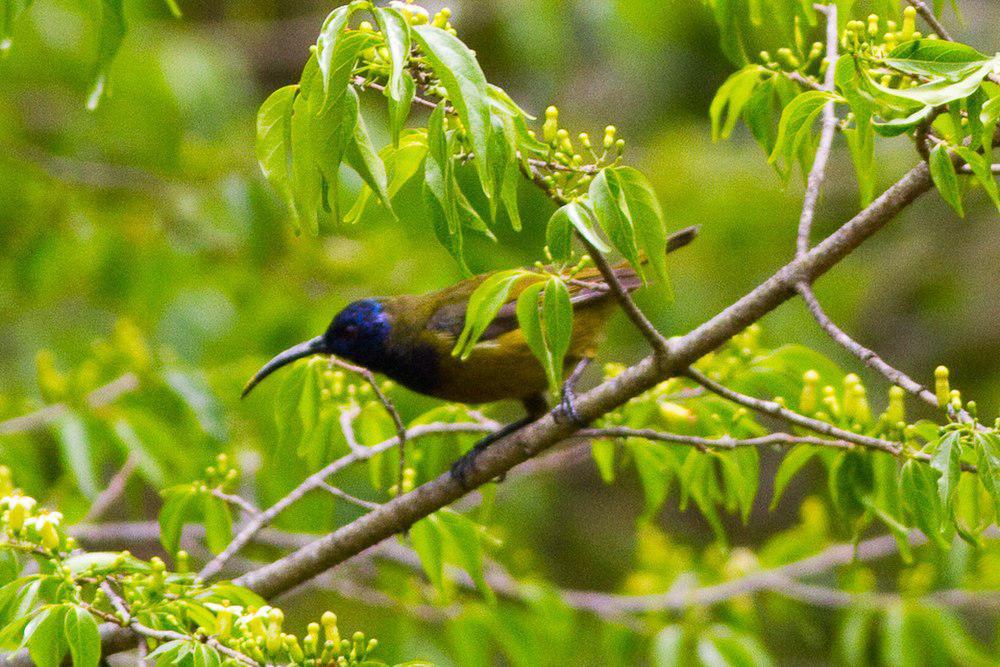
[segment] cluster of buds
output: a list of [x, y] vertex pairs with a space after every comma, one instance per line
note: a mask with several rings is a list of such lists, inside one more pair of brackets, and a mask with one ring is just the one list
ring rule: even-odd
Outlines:
[[216, 613], [217, 625], [217, 637], [226, 644], [263, 664], [290, 664], [307, 666], [334, 665], [341, 667], [364, 664], [378, 644], [376, 639], [367, 640], [363, 632], [356, 632], [350, 639], [341, 638], [335, 613], [328, 611], [323, 614], [319, 623], [313, 622], [308, 625], [306, 635], [300, 639], [295, 635], [283, 631], [284, 614], [280, 609], [268, 606], [247, 609], [224, 602], [208, 606]]
[[239, 470], [231, 466], [228, 455], [221, 453], [216, 456], [215, 464], [205, 468], [202, 484], [202, 491], [206, 492], [217, 488], [225, 492], [229, 492], [234, 490], [239, 480]]
[[823, 42], [812, 42], [808, 52], [796, 53], [793, 49], [786, 47], [779, 48], [773, 55], [768, 51], [761, 51], [758, 56], [763, 66], [770, 70], [784, 72], [798, 72], [806, 76], [815, 76], [819, 77], [823, 75], [828, 64], [823, 58], [826, 49]]
[[877, 14], [872, 14], [867, 17], [867, 21], [853, 20], [847, 23], [841, 35], [841, 48], [847, 52], [858, 53], [870, 53], [876, 56], [888, 54], [900, 44], [917, 39], [938, 39], [937, 35], [932, 33], [925, 36], [916, 29], [917, 10], [909, 5], [903, 11], [901, 26], [895, 20], [886, 20], [884, 24]]
[[[625, 147], [625, 141], [617, 137], [617, 130], [613, 125], [606, 126], [600, 145], [595, 145], [587, 132], [579, 133], [576, 138], [579, 143], [579, 150], [569, 130], [559, 126], [559, 110], [555, 105], [546, 108], [542, 131], [541, 141], [548, 146], [547, 164], [541, 177], [550, 192], [558, 193], [563, 199], [571, 199], [585, 192], [594, 174], [602, 168], [619, 164]], [[534, 131], [528, 131], [533, 138], [539, 139]]]
[[[11, 538], [38, 546], [48, 551], [73, 548], [72, 541], [66, 537], [62, 530], [63, 516], [60, 512], [38, 509], [38, 503], [34, 498], [23, 494], [18, 489], [14, 489], [0, 500], [0, 507], [3, 511], [2, 517], [4, 532]], [[5, 477], [9, 479], [9, 471], [4, 467]]]
[[85, 360], [70, 372], [63, 372], [58, 369], [53, 351], [44, 349], [36, 354], [36, 371], [37, 381], [42, 398], [49, 403], [72, 401], [95, 389], [104, 381], [127, 370], [141, 374], [149, 370], [154, 362], [150, 349], [138, 327], [128, 320], [118, 320], [109, 340], [97, 340], [92, 343], [93, 357]]
[[[803, 382], [798, 403], [798, 411], [803, 414], [813, 416], [819, 420], [842, 424], [855, 430], [861, 430], [872, 424], [872, 413], [867, 396], [867, 392], [858, 375], [853, 373], [845, 375], [840, 393], [833, 385], [819, 386], [820, 376], [816, 370], [810, 369], [803, 374]], [[892, 400], [892, 391], [889, 398]]]

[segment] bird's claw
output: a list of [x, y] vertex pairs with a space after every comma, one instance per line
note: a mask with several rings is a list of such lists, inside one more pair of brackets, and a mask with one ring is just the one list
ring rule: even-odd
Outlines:
[[585, 426], [586, 422], [581, 418], [575, 407], [575, 395], [571, 388], [564, 386], [561, 399], [553, 413], [553, 417], [557, 423], [566, 423], [581, 427]]
[[450, 472], [451, 477], [459, 483], [463, 489], [469, 489], [468, 478], [473, 471], [474, 473], [476, 466], [476, 460], [481, 452], [485, 450], [490, 443], [489, 441], [481, 441], [451, 465]]

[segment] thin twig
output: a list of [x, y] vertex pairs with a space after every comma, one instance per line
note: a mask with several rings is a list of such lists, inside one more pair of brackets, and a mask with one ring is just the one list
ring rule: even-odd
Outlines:
[[907, 0], [908, 4], [914, 7], [918, 13], [941, 39], [948, 41], [954, 41], [953, 38], [945, 27], [936, 17], [931, 9], [921, 0]]
[[95, 521], [104, 515], [111, 507], [115, 505], [124, 493], [128, 482], [137, 467], [135, 457], [130, 453], [120, 470], [112, 477], [107, 486], [97, 497], [85, 516], [83, 520], [89, 522]]
[[210, 491], [213, 496], [222, 500], [229, 504], [236, 506], [249, 516], [255, 516], [260, 514], [260, 509], [255, 506], [251, 502], [236, 494], [230, 494], [225, 492], [218, 488], [215, 488]]
[[823, 309], [811, 287], [807, 284], [801, 283], [796, 287], [817, 323], [829, 334], [832, 339], [860, 359], [864, 364], [880, 373], [891, 382], [917, 397], [932, 406], [938, 407], [938, 402], [935, 394], [903, 372], [888, 364], [876, 353], [853, 339], [845, 332], [836, 325]]
[[[875, 438], [845, 430], [823, 421], [806, 416], [788, 409], [776, 402], [757, 398], [737, 392], [711, 379], [690, 366], [684, 373], [690, 378], [710, 391], [738, 404], [818, 433], [849, 442], [865, 448], [883, 451], [903, 460], [910, 458], [926, 462], [931, 461], [931, 454], [921, 451], [910, 451], [902, 443]], [[960, 467], [964, 472], [978, 473], [977, 467], [963, 462]]]
[[729, 450], [744, 447], [792, 446], [803, 444], [848, 449], [853, 448], [854, 444], [841, 438], [833, 440], [810, 436], [794, 436], [787, 433], [779, 432], [757, 437], [740, 439], [725, 437], [715, 439], [696, 436], [691, 436], [648, 429], [637, 429], [625, 427], [607, 427], [604, 428], [581, 429], [576, 435], [593, 438], [639, 438], [676, 444], [693, 446], [703, 451], [714, 450]]
[[[204, 567], [199, 574], [200, 578], [207, 579], [218, 573], [227, 560], [240, 551], [254, 536], [260, 530], [290, 506], [326, 481], [328, 477], [358, 461], [366, 459], [397, 446], [401, 439], [397, 436], [380, 443], [351, 453], [334, 461], [310, 476], [273, 505], [253, 516], [244, 528], [237, 534], [226, 548], [208, 563]], [[407, 439], [411, 439], [439, 433], [472, 432], [486, 432], [493, 429], [490, 425], [479, 423], [436, 423], [416, 426], [408, 430], [406, 434]]]
[[756, 411], [778, 418], [811, 431], [868, 448], [883, 451], [898, 457], [902, 455], [905, 449], [902, 443], [879, 439], [845, 430], [823, 421], [806, 416], [788, 409], [776, 402], [757, 398], [737, 392], [711, 379], [693, 367], [686, 370], [685, 374], [694, 381], [709, 390], [733, 402]]
[[585, 237], [577, 232], [577, 237], [586, 248], [588, 254], [601, 274], [621, 308], [640, 332], [650, 345], [656, 358], [661, 359], [668, 355], [669, 342], [655, 327], [636, 304], [617, 276], [614, 269], [598, 248]]
[[[46, 406], [28, 414], [0, 421], [0, 435], [7, 435], [35, 430], [42, 428], [65, 415], [70, 411], [70, 407], [65, 403], [57, 403]], [[123, 395], [131, 392], [139, 387], [139, 379], [134, 373], [128, 372], [88, 393], [85, 398], [87, 404], [94, 409], [102, 407], [113, 402]]]
[[804, 76], [799, 71], [782, 71], [781, 73], [786, 77], [792, 81], [813, 90], [821, 90], [819, 91], [829, 90], [822, 85]]
[[338, 498], [363, 508], [371, 510], [379, 508], [380, 504], [362, 499], [347, 493], [347, 492], [324, 481], [318, 484], [317, 488], [324, 490]]
[[[815, 157], [807, 179], [807, 185], [798, 229], [797, 244], [797, 257], [804, 255], [810, 248], [810, 234], [822, 184], [825, 179], [827, 165], [837, 124], [835, 109], [835, 102], [831, 99], [825, 103], [822, 112], [822, 127]], [[822, 6], [821, 11], [826, 14], [826, 57], [827, 67], [822, 91], [833, 92], [835, 84], [835, 65], [838, 55], [837, 6], [832, 4]]]
[[[371, 387], [376, 397], [393, 421], [399, 444], [399, 461], [397, 483], [402, 484], [403, 474], [405, 467], [405, 449], [407, 434], [404, 422], [399, 412], [386, 394], [382, 391], [374, 374], [368, 369], [345, 361], [336, 357], [330, 356], [330, 362], [334, 365], [362, 376]], [[353, 428], [345, 430], [345, 438], [350, 430], [352, 439], [349, 443], [353, 440]], [[345, 425], [342, 419], [341, 426]]]

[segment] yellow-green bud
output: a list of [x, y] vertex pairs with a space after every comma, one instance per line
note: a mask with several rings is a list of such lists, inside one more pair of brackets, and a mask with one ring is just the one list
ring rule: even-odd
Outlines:
[[13, 477], [10, 468], [4, 465], [0, 465], [0, 496], [8, 496], [14, 491]]
[[889, 422], [893, 424], [905, 421], [905, 403], [904, 399], [905, 393], [901, 387], [894, 386], [889, 389], [888, 395], [889, 399], [886, 411], [886, 417]]
[[943, 366], [939, 366], [934, 370], [935, 380], [935, 394], [939, 407], [945, 407], [948, 403], [950, 399], [950, 392], [949, 371], [947, 367]]
[[799, 60], [788, 47], [783, 47], [777, 50], [777, 61], [787, 68], [793, 70], [797, 69], [801, 66], [801, 62]]
[[900, 37], [903, 42], [908, 41], [914, 37], [917, 10], [912, 6], [907, 6], [903, 11], [903, 21], [902, 28], [900, 32]]
[[285, 648], [292, 660], [297, 663], [302, 663], [305, 659], [305, 655], [297, 639], [294, 635], [285, 635], [284, 642]]
[[832, 416], [839, 416], [841, 413], [840, 404], [836, 396], [835, 390], [832, 386], [828, 385], [823, 387], [822, 391], [823, 395], [822, 402]]
[[545, 120], [543, 124], [543, 140], [547, 143], [553, 143], [556, 141], [558, 129], [558, 109], [554, 106], [549, 106], [545, 112]]
[[962, 403], [961, 394], [958, 389], [952, 389], [949, 395], [949, 402], [953, 409], [958, 410], [962, 410]]
[[568, 130], [563, 128], [557, 130], [556, 137], [556, 141], [559, 149], [566, 153], [571, 155], [573, 152], [573, 147]]
[[612, 125], [608, 125], [605, 129], [603, 140], [603, 147], [606, 149], [610, 149], [614, 145], [616, 132], [616, 128]]
[[803, 386], [799, 403], [799, 410], [804, 414], [812, 414], [818, 408], [818, 398], [817, 387], [820, 376], [816, 370], [807, 370], [803, 376]]
[[585, 132], [581, 132], [578, 136], [578, 138], [584, 148], [591, 149], [591, 144], [589, 134]]
[[365, 20], [359, 23], [358, 30], [362, 32], [370, 33], [374, 31], [374, 27], [369, 21]]
[[879, 18], [877, 14], [872, 14], [868, 16], [868, 32], [869, 36], [874, 37], [878, 34], [879, 28]]
[[337, 617], [332, 611], [325, 611], [321, 617], [321, 622], [323, 626], [326, 641], [331, 642], [335, 645], [339, 645], [340, 641], [339, 631], [337, 625]]
[[177, 572], [183, 574], [188, 573], [190, 564], [189, 555], [185, 550], [179, 550], [176, 555], [175, 560]]

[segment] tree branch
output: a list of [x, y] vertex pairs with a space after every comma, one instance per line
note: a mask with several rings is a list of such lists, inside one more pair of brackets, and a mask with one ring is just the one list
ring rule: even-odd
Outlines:
[[[323, 487], [326, 478], [358, 461], [366, 459], [397, 446], [401, 441], [398, 436], [367, 448], [355, 449], [349, 454], [334, 461], [315, 473], [309, 476], [300, 484], [269, 508], [251, 516], [247, 524], [233, 539], [227, 547], [204, 567], [199, 574], [200, 578], [207, 579], [217, 574], [226, 562], [252, 540], [256, 533], [272, 521], [287, 508], [311, 491]], [[440, 423], [417, 426], [407, 431], [407, 438], [416, 438], [431, 434], [451, 432], [485, 432], [493, 429], [493, 424], [474, 422], [456, 424]]]
[[[7, 435], [40, 429], [68, 413], [70, 409], [66, 403], [56, 403], [44, 407], [31, 413], [0, 422], [0, 435]], [[94, 409], [104, 406], [113, 402], [123, 395], [131, 392], [139, 387], [139, 379], [134, 373], [128, 372], [86, 394], [85, 400], [87, 404]]]

